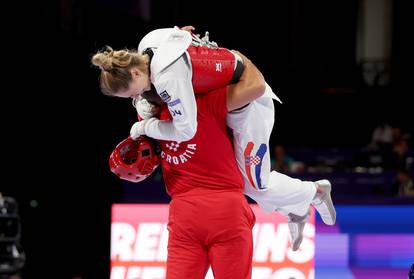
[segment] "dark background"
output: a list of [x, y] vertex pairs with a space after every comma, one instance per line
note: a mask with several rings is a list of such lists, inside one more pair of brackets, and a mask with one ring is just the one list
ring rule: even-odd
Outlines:
[[[388, 86], [367, 87], [362, 80], [360, 69], [356, 62], [356, 22], [358, 10], [358, 0], [316, 1], [258, 1], [245, 3], [238, 1], [205, 2], [189, 1], [150, 1], [149, 17], [143, 17], [139, 1], [97, 1], [61, 0], [52, 3], [40, 2], [25, 4], [19, 2], [15, 8], [3, 12], [12, 12], [12, 20], [3, 24], [7, 40], [3, 41], [6, 77], [3, 104], [4, 180], [0, 189], [4, 194], [15, 197], [19, 203], [22, 220], [22, 244], [28, 257], [22, 278], [70, 278], [79, 273], [85, 278], [109, 278], [110, 205], [122, 199], [121, 182], [108, 169], [107, 159], [114, 146], [127, 136], [135, 117], [129, 101], [103, 96], [98, 87], [98, 71], [90, 65], [91, 54], [107, 45], [116, 48], [136, 48], [141, 37], [154, 28], [194, 25], [199, 33], [209, 30], [211, 39], [226, 47], [239, 50], [254, 62], [283, 101], [285, 105], [276, 105], [276, 124], [272, 142], [294, 147], [321, 148], [355, 148], [368, 144], [373, 129], [382, 119], [389, 119], [412, 132], [412, 49], [411, 37], [414, 16], [410, 15], [407, 1], [394, 1], [391, 70], [391, 81]], [[164, 192], [154, 197], [152, 188], [147, 197], [143, 191], [142, 201], [169, 201]]]

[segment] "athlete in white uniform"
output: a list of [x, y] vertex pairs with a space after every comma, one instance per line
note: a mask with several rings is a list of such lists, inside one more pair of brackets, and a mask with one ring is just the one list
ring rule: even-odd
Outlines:
[[[325, 223], [331, 225], [335, 223], [336, 215], [330, 195], [330, 183], [326, 180], [315, 182], [308, 182], [291, 178], [275, 171], [270, 172], [269, 141], [274, 122], [274, 110], [273, 99], [280, 101], [267, 84], [265, 94], [241, 109], [228, 113], [227, 124], [233, 130], [236, 159], [245, 181], [245, 193], [257, 202], [265, 211], [270, 212], [277, 210], [289, 217], [289, 226], [292, 236], [292, 249], [297, 250], [302, 240], [302, 232], [307, 219], [310, 204], [314, 205]], [[188, 32], [171, 28], [153, 30], [143, 38], [138, 47], [138, 52], [143, 53], [151, 49], [154, 55], [151, 64], [150, 78], [162, 100], [167, 103], [173, 121], [163, 121], [153, 118], [154, 107], [145, 100], [136, 96], [129, 96], [137, 99], [134, 103], [140, 116], [145, 120], [135, 123], [132, 127], [130, 133], [132, 138], [137, 138], [142, 135], [146, 135], [155, 139], [168, 140], [180, 142], [191, 139], [197, 128], [197, 113], [192, 81], [192, 70], [189, 56], [187, 51], [174, 58], [174, 51], [166, 51], [166, 45], [171, 48], [179, 48], [180, 45], [188, 47]]]

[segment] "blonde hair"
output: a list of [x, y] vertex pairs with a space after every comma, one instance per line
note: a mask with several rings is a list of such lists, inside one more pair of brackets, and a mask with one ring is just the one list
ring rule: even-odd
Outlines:
[[100, 80], [100, 87], [102, 92], [107, 95], [113, 95], [122, 90], [128, 90], [129, 84], [132, 80], [131, 69], [136, 67], [147, 75], [149, 72], [149, 66], [144, 57], [136, 52], [127, 49], [115, 51], [110, 47], [108, 45], [105, 50], [97, 52], [91, 59], [92, 64], [100, 68], [101, 69]]

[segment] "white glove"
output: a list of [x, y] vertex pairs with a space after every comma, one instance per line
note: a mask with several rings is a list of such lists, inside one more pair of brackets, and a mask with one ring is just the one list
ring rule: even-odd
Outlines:
[[146, 122], [150, 119], [146, 119], [134, 123], [130, 130], [130, 135], [133, 140], [136, 140], [139, 136], [144, 135], [145, 135], [145, 126]]
[[138, 114], [140, 118], [144, 119], [148, 119], [154, 117], [159, 111], [159, 107], [155, 105], [150, 104], [146, 99], [140, 96], [133, 100], [133, 104], [136, 109]]

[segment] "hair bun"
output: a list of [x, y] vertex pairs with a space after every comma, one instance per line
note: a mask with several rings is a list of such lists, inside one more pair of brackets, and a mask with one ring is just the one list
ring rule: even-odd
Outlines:
[[112, 48], [110, 47], [106, 47], [106, 50], [98, 53], [93, 56], [92, 61], [93, 64], [98, 67], [103, 71], [111, 71], [113, 68], [113, 56], [114, 52]]

